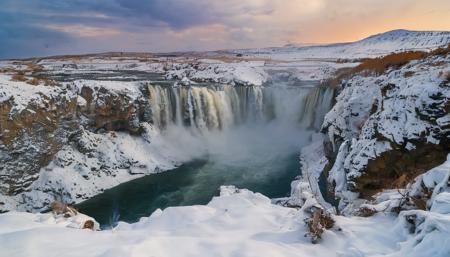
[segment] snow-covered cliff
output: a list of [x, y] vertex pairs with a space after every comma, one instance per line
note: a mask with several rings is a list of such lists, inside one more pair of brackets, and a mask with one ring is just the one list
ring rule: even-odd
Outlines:
[[400, 68], [391, 68], [382, 75], [356, 76], [344, 82], [333, 109], [326, 115], [323, 127], [333, 145], [336, 156], [333, 168], [330, 170], [329, 181], [335, 188], [336, 194], [344, 198], [352, 198], [348, 191], [358, 192], [364, 197], [369, 197], [374, 193], [384, 188], [392, 188], [403, 186], [401, 180], [410, 181], [416, 176], [444, 161], [449, 150], [449, 115], [450, 97], [449, 82], [450, 59], [448, 54], [443, 54], [412, 61]]

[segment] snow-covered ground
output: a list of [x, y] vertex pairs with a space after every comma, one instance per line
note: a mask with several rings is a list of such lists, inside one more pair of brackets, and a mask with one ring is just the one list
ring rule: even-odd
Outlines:
[[[0, 103], [6, 102], [12, 100], [11, 114], [19, 113], [25, 109], [29, 104], [33, 102], [39, 105], [43, 105], [46, 101], [46, 97], [47, 98], [55, 97], [65, 92], [63, 88], [55, 87], [50, 87], [42, 85], [31, 86], [25, 82], [19, 81], [11, 81], [11, 76], [2, 74], [0, 74]], [[75, 96], [69, 93], [65, 97], [69, 98]]]
[[420, 212], [414, 213], [423, 220], [417, 221], [419, 233], [410, 235], [410, 226], [403, 214], [398, 219], [388, 214], [381, 214], [368, 218], [335, 216], [336, 224], [334, 229], [326, 231], [323, 236], [323, 242], [319, 244], [311, 244], [309, 238], [304, 235], [308, 232], [303, 221], [306, 217], [304, 210], [273, 205], [269, 199], [262, 195], [245, 190], [239, 190], [233, 187], [222, 187], [220, 197], [213, 198], [211, 202], [204, 206], [174, 207], [156, 211], [149, 218], [143, 218], [135, 224], [120, 223], [114, 230], [98, 231], [82, 230], [67, 228], [71, 223], [58, 222], [49, 214], [8, 213], [0, 216], [0, 256], [10, 257], [21, 256], [118, 256], [122, 257], [131, 256], [172, 256], [176, 257], [189, 256], [336, 256], [344, 257], [365, 256], [422, 256], [445, 257], [450, 253], [448, 238], [450, 231], [450, 216], [432, 212], [428, 213]]

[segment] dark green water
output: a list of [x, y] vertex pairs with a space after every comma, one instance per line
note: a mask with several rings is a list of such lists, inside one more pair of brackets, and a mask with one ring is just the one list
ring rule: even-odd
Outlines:
[[178, 206], [202, 204], [208, 203], [212, 197], [218, 195], [220, 185], [234, 185], [240, 188], [246, 188], [273, 198], [288, 196], [290, 192], [290, 183], [299, 173], [298, 153], [294, 153], [284, 156], [275, 155], [259, 156], [256, 161], [254, 159], [247, 162], [240, 160], [233, 162], [217, 162], [212, 160], [196, 161], [183, 165], [176, 169], [158, 174], [151, 175], [122, 184], [78, 205], [80, 211], [93, 217], [104, 226], [109, 226], [114, 210], [119, 213], [121, 221], [132, 222], [138, 221], [140, 217], [148, 216], [154, 211], [159, 208], [163, 209], [170, 206]]

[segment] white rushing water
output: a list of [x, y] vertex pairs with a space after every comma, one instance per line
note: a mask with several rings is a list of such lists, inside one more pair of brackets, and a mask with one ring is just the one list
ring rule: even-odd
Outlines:
[[153, 121], [156, 127], [163, 129], [173, 125], [183, 127], [190, 127], [198, 131], [223, 130], [239, 125], [251, 123], [265, 123], [276, 120], [281, 123], [297, 124], [305, 128], [319, 128], [325, 114], [330, 108], [334, 90], [323, 87], [315, 87], [311, 88], [287, 86], [268, 87], [256, 86], [245, 87], [221, 86], [217, 85], [205, 86], [175, 87], [152, 85], [148, 85]]

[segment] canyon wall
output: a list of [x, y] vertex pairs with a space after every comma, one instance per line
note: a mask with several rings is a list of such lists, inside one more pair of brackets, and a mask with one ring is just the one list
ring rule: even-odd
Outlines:
[[168, 128], [177, 127], [190, 131], [195, 136], [210, 131], [227, 129], [250, 123], [263, 125], [269, 122], [288, 122], [297, 124], [299, 128], [318, 128], [325, 114], [330, 107], [334, 90], [325, 87], [305, 88], [286, 88], [254, 86], [235, 86], [216, 84], [197, 86], [177, 86], [157, 85], [145, 82], [104, 81], [82, 80], [48, 86], [40, 85], [34, 86], [21, 82], [14, 82], [5, 77], [0, 89], [2, 93], [1, 111], [0, 186], [0, 209], [4, 211], [13, 209], [32, 210], [42, 210], [52, 201], [77, 202], [97, 194], [103, 190], [133, 178], [170, 169], [189, 159], [179, 157], [169, 151], [158, 150], [153, 142]]

